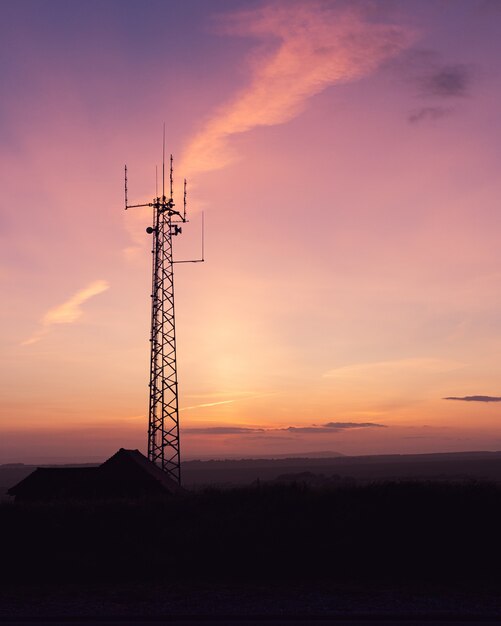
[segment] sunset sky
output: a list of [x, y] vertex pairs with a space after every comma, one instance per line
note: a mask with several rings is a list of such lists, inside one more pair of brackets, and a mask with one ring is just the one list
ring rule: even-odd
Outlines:
[[174, 154], [176, 200], [182, 202], [182, 178], [187, 176], [191, 222], [175, 242], [177, 259], [199, 255], [201, 211], [205, 214], [206, 264], [176, 266], [176, 305], [183, 458], [245, 456], [322, 451], [365, 454], [501, 449], [501, 3], [497, 0], [277, 0], [18, 0], [2, 5], [0, 25], [0, 209], [1, 353], [0, 462], [96, 461], [106, 458], [120, 447], [146, 448], [151, 270], [150, 210], [123, 211], [123, 166], [129, 165], [129, 200], [147, 203], [155, 194], [155, 166], [161, 164], [164, 121], [167, 151]]

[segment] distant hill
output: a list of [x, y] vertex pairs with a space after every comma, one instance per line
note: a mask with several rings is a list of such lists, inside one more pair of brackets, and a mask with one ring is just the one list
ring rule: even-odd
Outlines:
[[292, 459], [299, 458], [329, 458], [344, 457], [345, 455], [336, 451], [314, 451], [312, 452], [304, 452], [281, 454], [248, 455], [225, 455], [224, 457], [220, 457], [213, 455], [198, 456], [194, 458], [188, 457], [185, 462], [210, 461], [235, 461], [258, 460]]
[[279, 476], [308, 472], [329, 477], [333, 475], [340, 478], [348, 478], [360, 483], [379, 481], [409, 480], [475, 480], [501, 482], [501, 452], [470, 452], [438, 453], [405, 455], [341, 456], [330, 458], [266, 458], [231, 460], [186, 461], [183, 465], [183, 479], [185, 486], [206, 484], [231, 485], [249, 484], [257, 480], [268, 481], [276, 480]]

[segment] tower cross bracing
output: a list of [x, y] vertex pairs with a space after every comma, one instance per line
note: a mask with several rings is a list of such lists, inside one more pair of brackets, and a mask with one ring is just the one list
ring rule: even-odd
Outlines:
[[170, 155], [170, 193], [168, 198], [165, 193], [165, 135], [162, 169], [162, 194], [154, 198], [152, 202], [143, 204], [129, 205], [127, 194], [127, 166], [125, 166], [125, 208], [153, 207], [152, 225], [145, 230], [152, 235], [152, 272], [149, 391], [148, 424], [148, 458], [157, 465], [179, 484], [181, 483], [181, 467], [179, 421], [179, 406], [174, 295], [174, 263], [196, 263], [204, 261], [204, 229], [202, 213], [202, 258], [190, 260], [173, 260], [173, 238], [183, 232], [180, 224], [187, 223], [186, 212], [186, 179], [184, 183], [183, 213], [176, 210], [173, 198], [173, 159]]
[[157, 464], [180, 484], [180, 463], [179, 414], [174, 297], [174, 281], [172, 237], [182, 230], [172, 219], [176, 215], [181, 221], [185, 221], [179, 213], [173, 210], [174, 204], [172, 198], [167, 199], [164, 195], [153, 202], [154, 220], [152, 229], [153, 233], [152, 294], [150, 378], [148, 444], [148, 458]]

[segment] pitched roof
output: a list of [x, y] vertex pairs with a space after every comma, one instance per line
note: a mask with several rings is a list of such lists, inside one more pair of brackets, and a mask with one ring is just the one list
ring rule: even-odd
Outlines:
[[18, 495], [23, 492], [51, 491], [62, 495], [74, 490], [77, 484], [80, 492], [83, 489], [88, 489], [96, 484], [98, 467], [52, 467], [48, 468], [44, 467], [39, 467], [26, 477], [7, 491], [9, 495]]
[[162, 488], [171, 493], [178, 493], [183, 490], [171, 477], [158, 466], [136, 449], [126, 449], [122, 448], [99, 467], [105, 472], [111, 471], [116, 468], [120, 468], [126, 465], [133, 466], [141, 470], [145, 473], [153, 480], [160, 484]]
[[8, 490], [8, 494], [21, 499], [39, 500], [69, 498], [139, 497], [150, 494], [180, 493], [184, 490], [171, 478], [155, 464], [148, 459], [138, 450], [127, 450], [123, 448], [98, 467], [69, 467], [38, 468], [28, 476]]

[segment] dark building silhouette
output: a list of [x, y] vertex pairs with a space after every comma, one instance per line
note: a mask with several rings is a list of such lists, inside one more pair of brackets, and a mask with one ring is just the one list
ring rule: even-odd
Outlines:
[[122, 448], [99, 467], [72, 467], [38, 468], [19, 483], [8, 490], [8, 494], [15, 497], [16, 501], [41, 501], [83, 499], [137, 498], [181, 493], [182, 488], [162, 470], [137, 450], [127, 450]]

